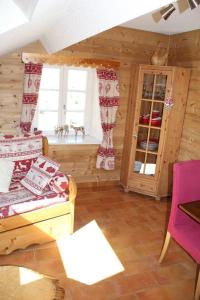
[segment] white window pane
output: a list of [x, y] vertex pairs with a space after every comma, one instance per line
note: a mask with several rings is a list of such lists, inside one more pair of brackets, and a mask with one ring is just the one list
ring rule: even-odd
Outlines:
[[67, 110], [84, 110], [85, 108], [85, 97], [86, 97], [85, 93], [81, 92], [68, 92], [67, 95]]
[[58, 124], [58, 113], [56, 112], [45, 112], [41, 113], [41, 112], [39, 113], [38, 128], [41, 130], [46, 131], [50, 131], [55, 129], [55, 125], [56, 127]]
[[39, 106], [39, 110], [58, 110], [59, 92], [57, 91], [44, 91], [44, 90], [39, 92], [39, 100], [38, 98]]
[[68, 89], [73, 90], [86, 90], [87, 76], [87, 71], [81, 70], [69, 70], [68, 73]]
[[60, 69], [58, 68], [46, 68], [44, 67], [42, 71], [42, 74], [40, 88], [43, 89], [59, 89], [59, 83], [60, 73]]
[[66, 112], [66, 124], [71, 125], [69, 124], [73, 124], [79, 126], [84, 126], [84, 113], [82, 112]]

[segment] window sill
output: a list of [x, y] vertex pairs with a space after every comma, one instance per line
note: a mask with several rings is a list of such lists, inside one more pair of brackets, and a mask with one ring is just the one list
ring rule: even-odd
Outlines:
[[98, 146], [101, 142], [93, 137], [86, 135], [85, 136], [81, 135], [76, 135], [78, 136], [72, 135], [61, 136], [51, 135], [47, 135], [48, 141], [50, 145], [54, 145], [59, 144], [59, 145], [66, 144], [98, 144]]

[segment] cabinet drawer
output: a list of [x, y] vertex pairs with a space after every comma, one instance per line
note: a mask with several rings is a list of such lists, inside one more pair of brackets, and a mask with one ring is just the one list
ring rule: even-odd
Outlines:
[[130, 176], [128, 182], [128, 187], [131, 190], [144, 194], [155, 195], [157, 190], [157, 183], [154, 177], [150, 176], [145, 176], [137, 174], [134, 174]]

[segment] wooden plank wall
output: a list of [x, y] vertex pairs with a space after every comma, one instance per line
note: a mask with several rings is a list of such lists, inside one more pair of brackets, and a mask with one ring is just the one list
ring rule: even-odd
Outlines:
[[170, 54], [169, 61], [171, 65], [181, 66], [184, 67], [188, 67], [192, 69], [187, 102], [186, 111], [181, 141], [179, 156], [178, 160], [200, 159], [200, 30], [196, 30], [189, 32], [175, 35], [170, 38]]
[[[75, 176], [77, 182], [82, 183], [88, 183], [92, 182], [96, 184], [115, 182], [119, 182], [121, 161], [125, 128], [125, 124], [130, 84], [134, 79], [131, 72], [136, 64], [141, 63], [148, 64], [153, 53], [159, 41], [163, 47], [167, 48], [169, 40], [168, 36], [154, 33], [120, 27], [116, 27], [63, 50], [57, 54], [61, 54], [94, 58], [114, 60], [120, 61], [121, 66], [119, 71], [120, 81], [120, 105], [117, 114], [116, 126], [114, 130], [114, 144], [116, 151], [116, 168], [112, 171], [97, 170], [95, 166], [96, 158], [97, 145], [54, 145], [50, 146], [49, 156], [61, 163], [61, 168], [64, 172], [69, 173]], [[6, 133], [14, 132], [15, 125], [19, 122], [23, 80], [23, 65], [21, 62], [21, 52], [45, 52], [38, 41], [9, 55], [0, 58], [0, 131]]]
[[24, 65], [21, 61], [21, 54], [23, 51], [32, 52], [44, 52], [44, 50], [39, 42], [36, 42], [29, 45], [10, 54], [0, 57], [0, 134], [6, 134], [10, 133], [15, 134], [15, 128], [19, 123], [21, 108], [22, 97], [23, 83]]

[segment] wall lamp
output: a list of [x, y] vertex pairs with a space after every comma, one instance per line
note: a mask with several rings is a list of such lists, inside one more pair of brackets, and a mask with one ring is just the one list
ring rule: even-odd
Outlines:
[[200, 3], [200, 0], [188, 0], [188, 3], [191, 9], [193, 9], [197, 7]]
[[[173, 4], [169, 4], [168, 6], [163, 8], [163, 9], [160, 10], [160, 13], [163, 19], [166, 20], [169, 18], [169, 17], [176, 9]], [[193, 1], [195, 0], [190, 0]], [[200, 0], [197, 0], [199, 1], [200, 1]]]
[[[176, 9], [176, 8], [172, 3], [167, 6], [163, 8], [158, 11], [153, 13], [152, 16], [154, 20], [156, 23], [160, 21], [162, 17], [165, 20], [167, 20]], [[180, 14], [181, 13], [185, 11], [190, 8], [192, 10], [198, 7], [199, 4], [200, 6], [200, 0], [178, 0], [177, 3], [179, 10]]]

